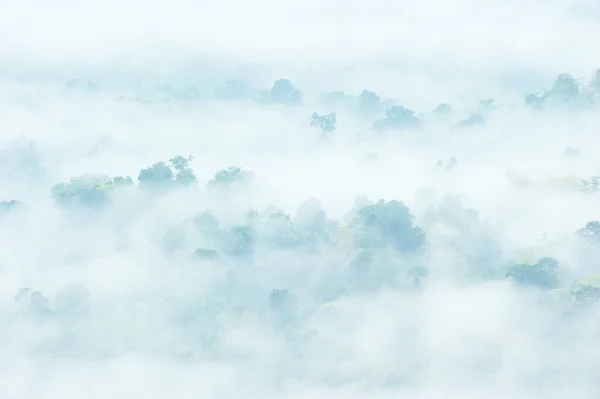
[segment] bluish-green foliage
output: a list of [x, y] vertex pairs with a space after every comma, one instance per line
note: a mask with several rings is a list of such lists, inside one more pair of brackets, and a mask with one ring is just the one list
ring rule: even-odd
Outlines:
[[252, 254], [254, 250], [254, 246], [256, 241], [256, 230], [249, 224], [233, 227], [230, 231], [230, 245], [227, 251], [233, 255], [244, 256]]
[[143, 169], [139, 172], [138, 179], [140, 186], [166, 186], [172, 184], [174, 175], [173, 170], [164, 162], [159, 162], [154, 164], [147, 168]]
[[275, 81], [271, 89], [267, 92], [263, 93], [261, 100], [265, 103], [289, 105], [298, 105], [302, 103], [302, 92], [294, 87], [292, 83], [289, 79], [280, 79]]
[[381, 106], [381, 98], [373, 91], [368, 90], [364, 90], [358, 97], [358, 106], [360, 111], [364, 113], [373, 113], [379, 111]]
[[212, 260], [217, 259], [219, 255], [218, 251], [211, 249], [202, 248], [198, 248], [194, 251], [193, 256], [194, 258], [200, 260]]
[[332, 220], [328, 218], [320, 203], [315, 198], [304, 202], [298, 207], [295, 222], [295, 229], [304, 239], [307, 244], [315, 244], [328, 242], [337, 229], [338, 225], [337, 221]]
[[107, 176], [89, 175], [82, 175], [84, 176], [74, 177], [68, 182], [59, 183], [53, 186], [51, 190], [51, 194], [55, 201], [65, 206], [82, 205], [93, 207], [101, 207], [107, 205], [110, 200], [110, 190], [116, 186], [133, 184], [131, 178], [116, 177], [116, 181]]
[[159, 162], [154, 164], [147, 168], [141, 170], [138, 176], [138, 180], [141, 187], [156, 188], [168, 188], [177, 185], [188, 185], [196, 182], [196, 177], [190, 166], [193, 157], [184, 157], [179, 155], [172, 158], [168, 162]]
[[558, 287], [560, 282], [559, 269], [559, 264], [557, 260], [549, 257], [539, 259], [535, 264], [517, 264], [510, 267], [506, 275], [509, 278], [517, 284], [537, 287], [550, 290]]
[[581, 89], [579, 82], [571, 75], [565, 73], [561, 73], [556, 78], [550, 89], [526, 95], [524, 99], [526, 105], [533, 109], [538, 110], [549, 108], [578, 108], [590, 106], [597, 100], [597, 93], [596, 84], [597, 74], [591, 81], [588, 88]]
[[208, 185], [210, 187], [218, 187], [227, 186], [239, 182], [247, 182], [255, 178], [252, 172], [242, 170], [242, 168], [237, 166], [231, 166], [226, 169], [223, 169], [216, 173], [213, 179], [209, 180]]
[[582, 238], [593, 244], [600, 244], [600, 221], [589, 221], [585, 227], [578, 230], [577, 235]]
[[581, 184], [582, 183], [584, 191], [589, 192], [595, 193], [600, 191], [600, 176], [593, 176], [588, 179], [582, 180]]
[[403, 202], [395, 200], [388, 201], [380, 200], [377, 204], [364, 206], [358, 213], [352, 223], [352, 227], [358, 230], [358, 241], [361, 248], [379, 248], [390, 246], [403, 253], [412, 253], [418, 250], [425, 242], [425, 232], [418, 227], [413, 225], [413, 221], [414, 217], [410, 214], [410, 210]]
[[336, 113], [331, 113], [324, 115], [320, 115], [314, 112], [311, 117], [311, 121], [310, 126], [315, 127], [321, 129], [324, 133], [328, 133], [333, 132], [336, 128], [337, 118]]
[[415, 115], [415, 111], [407, 109], [401, 106], [393, 106], [385, 111], [386, 116], [385, 118], [374, 123], [373, 128], [381, 131], [401, 128], [415, 128], [420, 126], [420, 120]]

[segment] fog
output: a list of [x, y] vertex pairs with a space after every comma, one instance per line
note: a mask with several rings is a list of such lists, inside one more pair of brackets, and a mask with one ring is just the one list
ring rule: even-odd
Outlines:
[[51, 6], [34, 1], [2, 1], [0, 8], [0, 398], [411, 398], [596, 398], [600, 390], [600, 312], [600, 113], [600, 5], [594, 1], [337, 1], [186, 1], [54, 2]]

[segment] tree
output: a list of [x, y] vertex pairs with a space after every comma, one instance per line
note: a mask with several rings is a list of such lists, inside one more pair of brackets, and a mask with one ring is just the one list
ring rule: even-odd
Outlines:
[[261, 225], [259, 230], [261, 238], [265, 243], [273, 245], [280, 248], [293, 248], [303, 243], [303, 238], [299, 233], [289, 215], [287, 215], [282, 212], [275, 212], [270, 214], [269, 214]]
[[193, 255], [194, 259], [201, 260], [213, 260], [218, 259], [219, 255], [218, 251], [211, 249], [202, 248], [198, 248], [194, 251]]
[[600, 300], [600, 275], [594, 275], [581, 280], [575, 282], [570, 289], [570, 293], [574, 299], [577, 305], [582, 305], [587, 306], [595, 304]]
[[589, 221], [584, 228], [579, 229], [576, 233], [579, 237], [591, 243], [596, 244], [600, 244], [600, 221]]
[[563, 73], [558, 75], [550, 91], [550, 96], [562, 102], [566, 102], [574, 100], [579, 96], [579, 86], [576, 80], [572, 75]]
[[235, 166], [231, 166], [226, 169], [221, 170], [215, 174], [213, 179], [209, 180], [208, 185], [210, 187], [214, 187], [227, 186], [237, 182], [248, 182], [254, 178], [254, 173], [247, 171], [243, 171], [241, 167]]
[[174, 180], [178, 183], [183, 184], [191, 184], [196, 182], [196, 177], [193, 171], [189, 166], [194, 157], [190, 156], [186, 158], [180, 155], [170, 158], [169, 162], [176, 171]]
[[154, 164], [147, 168], [143, 169], [139, 172], [138, 179], [139, 183], [141, 187], [146, 187], [167, 186], [171, 184], [173, 179], [173, 172], [171, 168], [164, 162], [159, 162]]
[[185, 157], [178, 155], [169, 159], [168, 163], [164, 162], [158, 162], [147, 168], [143, 169], [139, 172], [138, 179], [141, 188], [155, 188], [164, 189], [172, 187], [176, 184], [179, 185], [188, 185], [196, 182], [196, 177], [189, 165], [193, 159], [193, 156]]
[[415, 115], [415, 111], [407, 109], [402, 106], [392, 106], [386, 110], [386, 116], [385, 118], [374, 123], [373, 127], [377, 130], [385, 130], [397, 128], [412, 128], [420, 126], [420, 120]]
[[326, 115], [320, 115], [316, 113], [313, 113], [311, 119], [310, 127], [314, 127], [319, 128], [325, 133], [333, 132], [336, 128], [337, 117], [335, 113], [331, 113]]
[[247, 224], [240, 226], [236, 226], [231, 229], [229, 235], [230, 233], [231, 243], [228, 252], [233, 255], [240, 256], [245, 256], [250, 255], [254, 252], [254, 248], [256, 240], [256, 231], [251, 225]]
[[319, 201], [312, 199], [304, 202], [298, 207], [294, 223], [296, 229], [301, 236], [309, 243], [327, 242], [337, 227], [337, 222], [328, 218]]
[[410, 210], [403, 202], [394, 200], [387, 202], [381, 199], [377, 204], [364, 206], [359, 212], [352, 222], [352, 227], [358, 230], [359, 233], [358, 237], [360, 246], [364, 248], [380, 248], [390, 245], [401, 253], [410, 253], [414, 252], [422, 246], [425, 240], [425, 232], [421, 229], [413, 225], [413, 221], [414, 217], [410, 214]]
[[537, 94], [530, 94], [526, 96], [525, 96], [524, 100], [527, 106], [534, 110], [542, 110], [546, 105], [548, 97], [548, 93], [539, 93]]
[[108, 205], [109, 201], [109, 190], [114, 184], [112, 179], [107, 176], [99, 175], [82, 175], [84, 176], [74, 177], [68, 182], [63, 182], [55, 184], [51, 189], [51, 197], [58, 203], [65, 206], [82, 205], [92, 207], [102, 207]]
[[531, 286], [550, 290], [559, 287], [559, 263], [556, 259], [548, 257], [539, 259], [535, 264], [518, 264], [511, 266], [506, 274], [507, 278], [520, 285]]
[[364, 113], [371, 113], [379, 111], [381, 104], [381, 99], [374, 91], [364, 90], [358, 97], [358, 106], [360, 111]]
[[294, 87], [292, 83], [289, 79], [280, 79], [275, 81], [272, 87], [268, 92], [263, 95], [263, 101], [269, 103], [274, 103], [286, 105], [297, 105], [302, 103], [302, 92]]
[[600, 191], [600, 176], [593, 176], [588, 179], [584, 180], [581, 181], [581, 182], [583, 186], [583, 190], [587, 192], [596, 192]]

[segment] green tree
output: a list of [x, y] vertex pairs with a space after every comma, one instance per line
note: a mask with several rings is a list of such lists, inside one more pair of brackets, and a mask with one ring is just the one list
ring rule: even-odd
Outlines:
[[517, 264], [510, 267], [506, 275], [506, 277], [520, 285], [533, 286], [549, 290], [557, 288], [559, 285], [559, 263], [556, 259], [548, 257], [539, 259], [535, 264]]
[[388, 202], [381, 200], [376, 204], [362, 207], [352, 222], [351, 226], [358, 230], [358, 237], [360, 246], [364, 248], [380, 248], [390, 245], [401, 253], [411, 253], [417, 250], [424, 244], [425, 238], [425, 232], [421, 229], [413, 225], [413, 221], [414, 217], [410, 214], [409, 208], [401, 201], [393, 200]]
[[336, 128], [337, 117], [335, 113], [331, 113], [326, 115], [320, 115], [314, 112], [311, 117], [311, 122], [309, 126], [314, 127], [321, 129], [324, 133], [328, 133], [333, 132]]
[[302, 103], [302, 98], [303, 96], [301, 91], [296, 89], [289, 79], [280, 79], [275, 81], [271, 89], [262, 95], [263, 102], [287, 105], [298, 105]]
[[107, 176], [89, 175], [82, 175], [84, 176], [74, 177], [68, 182], [63, 182], [55, 184], [51, 189], [51, 197], [58, 203], [65, 206], [80, 205], [95, 207], [107, 206], [110, 200], [109, 193], [114, 184], [112, 179]]
[[147, 168], [143, 169], [139, 172], [138, 179], [139, 183], [141, 187], [146, 187], [167, 186], [171, 184], [173, 180], [173, 172], [171, 168], [164, 162], [159, 162], [154, 164]]
[[222, 169], [215, 174], [213, 179], [209, 180], [208, 185], [209, 187], [213, 187], [226, 186], [238, 182], [248, 182], [254, 178], [254, 173], [247, 171], [243, 171], [241, 167], [235, 166], [231, 166], [226, 169]]
[[600, 221], [589, 221], [584, 228], [579, 229], [576, 233], [578, 236], [594, 244], [600, 244]]
[[386, 116], [385, 118], [374, 123], [373, 127], [377, 130], [385, 130], [399, 128], [414, 128], [419, 126], [420, 122], [419, 118], [415, 116], [415, 111], [407, 109], [402, 106], [392, 106], [386, 110]]
[[558, 75], [549, 93], [550, 99], [554, 102], [561, 104], [565, 104], [573, 102], [579, 98], [580, 90], [579, 85], [576, 80], [573, 76], [569, 74], [565, 73]]

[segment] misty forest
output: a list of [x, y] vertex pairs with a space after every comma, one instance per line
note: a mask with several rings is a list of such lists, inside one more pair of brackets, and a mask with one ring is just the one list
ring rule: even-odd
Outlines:
[[[324, 61], [319, 54], [305, 54], [311, 63], [243, 62], [219, 56], [181, 60], [169, 53], [153, 64], [101, 61], [91, 49], [88, 61], [71, 64], [76, 39], [54, 32], [56, 42], [64, 41], [64, 58], [51, 57], [48, 49], [28, 58], [3, 44], [0, 65], [0, 392], [1, 398], [508, 398], [596, 398], [600, 392], [600, 71], [598, 64], [567, 62], [521, 68], [514, 59], [529, 57], [521, 48], [503, 65], [464, 68], [467, 50], [460, 53], [462, 66], [401, 61]], [[258, 59], [268, 52], [266, 44], [256, 50]]]

